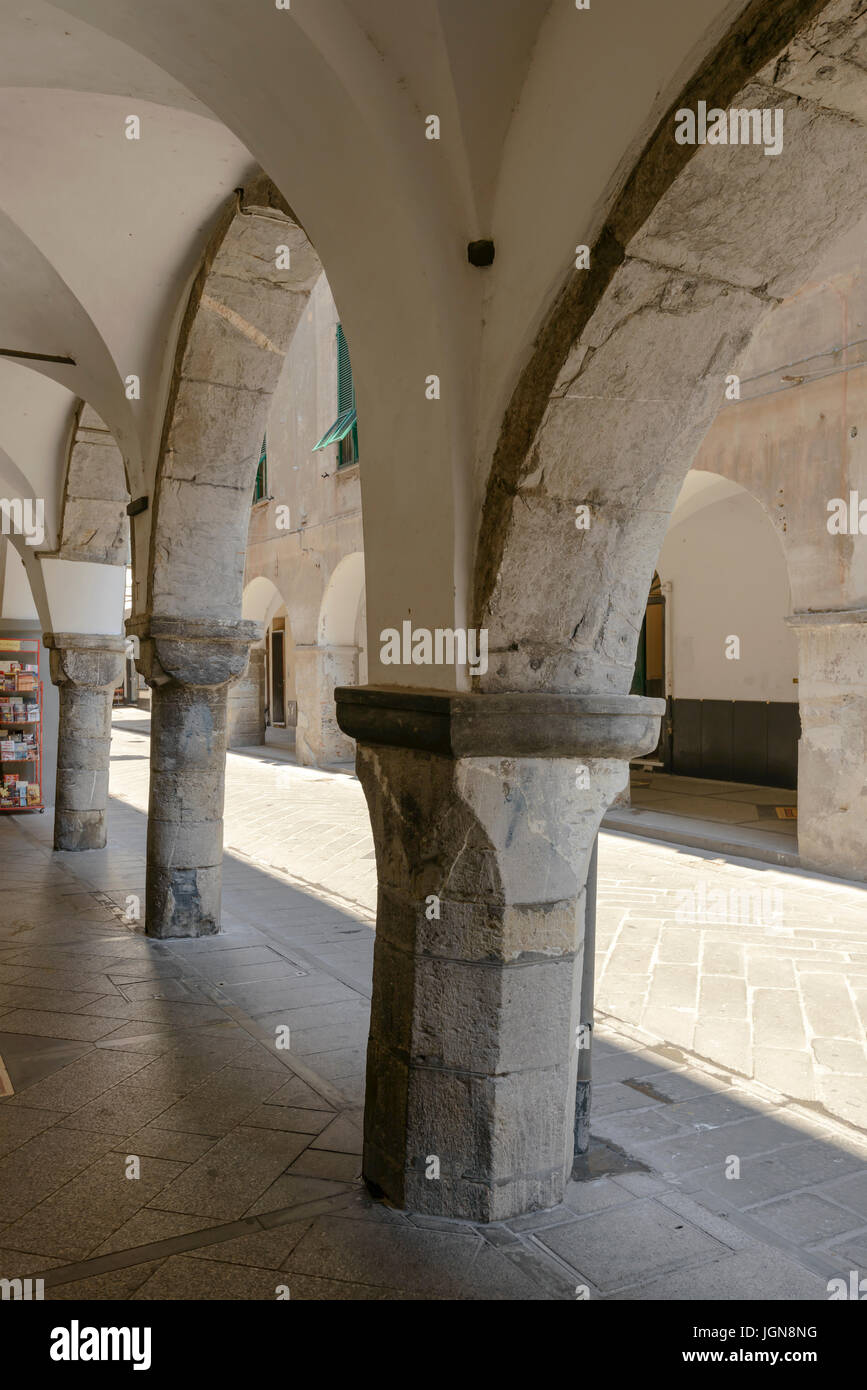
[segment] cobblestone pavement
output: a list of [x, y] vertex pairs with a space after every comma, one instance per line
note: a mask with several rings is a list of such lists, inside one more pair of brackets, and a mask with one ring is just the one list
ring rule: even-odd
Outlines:
[[[0, 1278], [45, 1277], [47, 1299], [273, 1299], [284, 1284], [294, 1299], [825, 1299], [828, 1281], [867, 1267], [867, 1145], [851, 1127], [769, 1085], [734, 1075], [729, 1064], [694, 1058], [678, 1041], [612, 1014], [633, 1004], [604, 1004], [595, 1042], [593, 1111], [595, 1140], [585, 1181], [573, 1182], [560, 1207], [486, 1228], [407, 1215], [370, 1199], [360, 1181], [360, 1122], [372, 950], [370, 845], [360, 788], [345, 774], [306, 773], [274, 758], [229, 756], [224, 934], [196, 941], [154, 942], [124, 917], [143, 899], [147, 740], [125, 718], [114, 739], [110, 846], [84, 855], [52, 854], [50, 817], [11, 817], [0, 821], [0, 1047], [15, 1093], [0, 1100]], [[698, 933], [697, 980], [737, 979], [714, 954], [716, 926], [691, 927], [660, 908], [666, 863], [660, 846], [607, 837], [602, 856], [601, 960], [616, 961], [643, 1010], [668, 952]], [[855, 890], [798, 879], [793, 935], [767, 937], [772, 965], [827, 953], [809, 913], [815, 901], [853, 909]], [[671, 855], [696, 893], [696, 869], [729, 883], [738, 875], [699, 856]], [[290, 1051], [273, 1047], [277, 1024], [291, 1027]], [[833, 939], [856, 957], [848, 931], [835, 922]], [[750, 989], [790, 989], [777, 974]], [[733, 946], [752, 959], [751, 940], [739, 936]], [[127, 1177], [130, 1155], [141, 1163], [137, 1181]], [[840, 983], [847, 969], [816, 971]], [[289, 857], [295, 878], [273, 867]]]

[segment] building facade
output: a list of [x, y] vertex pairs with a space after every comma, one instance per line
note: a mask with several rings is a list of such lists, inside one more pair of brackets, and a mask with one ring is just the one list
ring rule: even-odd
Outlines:
[[354, 414], [351, 361], [326, 276], [320, 275], [290, 344], [269, 412], [252, 503], [244, 579], [243, 616], [263, 624], [264, 638], [253, 645], [248, 673], [231, 691], [229, 703], [229, 746], [264, 743], [294, 749], [302, 763], [319, 764], [352, 760], [355, 746], [336, 725], [334, 688], [366, 683], [367, 673], [359, 440], [358, 422], [348, 423], [348, 432], [318, 448], [344, 414]]

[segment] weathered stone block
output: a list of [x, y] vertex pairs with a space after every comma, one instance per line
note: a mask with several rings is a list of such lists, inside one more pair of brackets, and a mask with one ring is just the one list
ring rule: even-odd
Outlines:
[[165, 869], [184, 870], [191, 868], [217, 867], [222, 863], [223, 823], [221, 813], [218, 819], [193, 821], [189, 820], [162, 820], [152, 813], [148, 819], [148, 862], [158, 864]]
[[61, 806], [65, 812], [103, 812], [107, 804], [109, 775], [107, 770], [58, 767], [56, 781], [56, 805]]
[[568, 1053], [575, 1036], [572, 1028], [575, 962], [571, 958], [534, 964], [506, 965], [416, 958], [411, 1058], [415, 1065], [480, 1072], [494, 1076], [521, 1069], [557, 1065]]
[[220, 928], [221, 874], [220, 868], [186, 869], [173, 871], [157, 867], [149, 862], [146, 893], [147, 934], [158, 938], [195, 937], [219, 933]]
[[107, 840], [106, 824], [104, 810], [86, 810], [82, 811], [66, 810], [56, 807], [54, 826], [54, 849], [60, 851], [80, 851], [104, 848]]
[[192, 765], [185, 771], [182, 758], [176, 754], [171, 760], [171, 771], [156, 768], [151, 770], [151, 789], [153, 806], [159, 810], [159, 819], [176, 822], [191, 819], [215, 819], [222, 816], [225, 781], [225, 766], [218, 760], [219, 750], [217, 746], [211, 766]]

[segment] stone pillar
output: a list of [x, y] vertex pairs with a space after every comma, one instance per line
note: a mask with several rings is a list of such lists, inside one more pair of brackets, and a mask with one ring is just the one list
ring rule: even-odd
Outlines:
[[799, 693], [801, 732], [798, 753], [798, 844], [801, 866], [867, 882], [867, 609], [794, 614], [787, 620], [799, 637]]
[[314, 766], [352, 760], [355, 754], [354, 744], [340, 729], [335, 707], [335, 690], [339, 687], [353, 685], [357, 682], [358, 649], [354, 646], [308, 646], [296, 644], [294, 651], [296, 696], [298, 707], [296, 730], [296, 752], [300, 763]]
[[265, 704], [265, 649], [260, 646], [250, 650], [248, 669], [245, 676], [229, 687], [227, 711], [227, 742], [229, 748], [263, 745], [265, 736], [264, 708]]
[[246, 671], [250, 644], [262, 637], [261, 625], [248, 622], [225, 623], [156, 617], [131, 620], [127, 628], [140, 638], [139, 669], [152, 689], [151, 765], [147, 849], [146, 933], [159, 938], [195, 937], [220, 931], [222, 843], [228, 686]]
[[59, 689], [59, 717], [54, 826], [54, 848], [71, 852], [105, 847], [113, 690], [123, 681], [125, 654], [124, 637], [46, 632], [42, 639], [49, 650], [51, 680]]
[[401, 1207], [442, 1216], [493, 1222], [560, 1201], [572, 1164], [586, 874], [600, 818], [626, 780], [629, 757], [655, 747], [664, 701], [625, 696], [579, 697], [550, 694], [458, 695], [366, 687], [336, 691], [341, 729], [358, 740], [357, 769], [369, 803], [376, 848], [379, 890], [364, 1140], [364, 1176]]

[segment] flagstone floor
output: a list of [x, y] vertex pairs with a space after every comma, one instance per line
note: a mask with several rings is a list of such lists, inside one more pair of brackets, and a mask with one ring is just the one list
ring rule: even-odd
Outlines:
[[[857, 890], [774, 871], [787, 883], [783, 934], [730, 923], [684, 922], [665, 895], [698, 890], [695, 884], [755, 872], [623, 837], [605, 836], [600, 863], [601, 1010], [594, 1047], [594, 1145], [585, 1173], [558, 1208], [488, 1227], [412, 1216], [371, 1199], [360, 1180], [361, 1114], [372, 952], [374, 862], [359, 787], [347, 773], [313, 773], [267, 755], [229, 755], [224, 934], [199, 941], [151, 942], [135, 918], [143, 897], [147, 728], [124, 711], [116, 717], [109, 847], [83, 856], [51, 853], [49, 815], [0, 818], [0, 1049], [14, 1094], [0, 1100], [0, 1278], [43, 1277], [48, 1299], [306, 1299], [824, 1299], [828, 1280], [867, 1267], [867, 1145], [844, 1100], [835, 1108], [830, 1090], [806, 1098], [768, 1082], [759, 1048], [791, 1051], [784, 1001], [777, 1000], [781, 1039], [752, 1045], [751, 1072], [726, 1059], [726, 1028], [704, 1043], [704, 1025], [744, 1021], [726, 1010], [743, 960], [748, 991], [798, 995], [807, 1010], [817, 976], [827, 983], [803, 1032], [819, 1078], [834, 1050], [816, 1049], [816, 1038], [854, 1045], [837, 991], [842, 980], [856, 1018], [863, 1003], [865, 932], [857, 920]], [[693, 992], [659, 997], [655, 984], [672, 985], [672, 971], [694, 971]], [[831, 1075], [855, 1077], [856, 1054], [843, 1046], [846, 1070]], [[688, 1037], [673, 1024], [692, 1010], [697, 1021]], [[276, 1029], [290, 1028], [290, 1050], [275, 1048]], [[671, 887], [665, 853], [684, 871]]]

